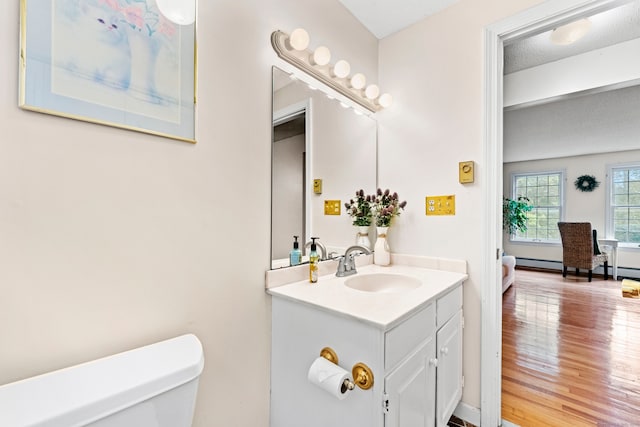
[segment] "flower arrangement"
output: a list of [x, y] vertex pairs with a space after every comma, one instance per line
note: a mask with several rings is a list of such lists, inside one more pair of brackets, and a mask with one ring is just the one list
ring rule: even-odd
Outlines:
[[348, 215], [352, 217], [354, 226], [371, 226], [373, 216], [372, 205], [372, 196], [368, 195], [365, 196], [364, 191], [361, 189], [356, 192], [356, 200], [351, 199], [348, 203], [345, 203], [345, 205]]
[[387, 227], [391, 225], [392, 220], [395, 216], [399, 216], [401, 212], [406, 207], [407, 201], [399, 202], [398, 194], [395, 191], [392, 195], [387, 188], [384, 192], [378, 187], [376, 195], [372, 196], [372, 208], [375, 218], [376, 226], [383, 227]]

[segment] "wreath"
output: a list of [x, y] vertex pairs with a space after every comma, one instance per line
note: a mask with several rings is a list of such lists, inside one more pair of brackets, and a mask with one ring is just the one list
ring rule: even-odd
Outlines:
[[574, 183], [575, 187], [579, 190], [583, 192], [591, 192], [601, 184], [599, 183], [594, 176], [590, 175], [582, 175], [577, 178]]

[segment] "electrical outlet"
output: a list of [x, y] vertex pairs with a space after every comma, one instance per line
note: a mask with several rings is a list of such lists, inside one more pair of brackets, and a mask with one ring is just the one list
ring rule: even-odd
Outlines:
[[341, 201], [339, 200], [325, 200], [324, 205], [324, 214], [327, 215], [340, 215], [341, 213]]
[[455, 215], [455, 195], [449, 195], [445, 196], [426, 196], [426, 216], [439, 215]]

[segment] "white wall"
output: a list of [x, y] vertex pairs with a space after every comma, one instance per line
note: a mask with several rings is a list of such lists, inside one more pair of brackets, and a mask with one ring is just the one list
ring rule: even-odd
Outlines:
[[[503, 192], [506, 196], [511, 194], [511, 174], [516, 173], [521, 173], [557, 170], [565, 170], [566, 174], [565, 191], [565, 204], [564, 221], [584, 221], [591, 222], [593, 228], [597, 230], [599, 237], [605, 237], [606, 233], [605, 221], [606, 209], [607, 167], [617, 164], [640, 161], [640, 150], [626, 151], [559, 158], [509, 163], [504, 165], [504, 188]], [[560, 244], [550, 245], [551, 244], [515, 243], [509, 242], [506, 234], [502, 245], [506, 253], [519, 257], [543, 260], [562, 261], [562, 248]], [[628, 249], [620, 248], [618, 258], [618, 266], [637, 268], [640, 263], [640, 251], [636, 249]], [[593, 175], [601, 184], [592, 192], [582, 192], [576, 189], [573, 183], [577, 177], [586, 174]]]
[[187, 332], [194, 332], [204, 343], [206, 366], [200, 383], [195, 426], [266, 426], [268, 422], [270, 331], [270, 301], [264, 290], [264, 272], [269, 268], [270, 190], [271, 67], [280, 63], [270, 45], [270, 33], [277, 28], [288, 31], [300, 25], [310, 32], [313, 46], [323, 43], [373, 79], [377, 76], [377, 41], [335, 0], [222, 0], [199, 2], [197, 144], [193, 145], [133, 132], [24, 111], [17, 108], [18, 70], [19, 1], [0, 3], [0, 130], [0, 344], [0, 384], [71, 365]]
[[[388, 234], [392, 251], [396, 252], [464, 259], [468, 261], [470, 279], [466, 282], [464, 291], [465, 305], [464, 367], [465, 383], [463, 402], [475, 407], [480, 407], [480, 318], [481, 294], [483, 286], [498, 286], [494, 283], [482, 283], [482, 192], [482, 168], [496, 166], [483, 164], [483, 27], [538, 3], [534, 0], [500, 0], [486, 1], [462, 0], [449, 8], [380, 42], [380, 85], [394, 95], [394, 107], [379, 114], [379, 184], [398, 192], [401, 198], [408, 201], [408, 207]], [[425, 217], [425, 196], [456, 194], [456, 216]], [[458, 161], [476, 161], [476, 179], [474, 184], [458, 184]]]

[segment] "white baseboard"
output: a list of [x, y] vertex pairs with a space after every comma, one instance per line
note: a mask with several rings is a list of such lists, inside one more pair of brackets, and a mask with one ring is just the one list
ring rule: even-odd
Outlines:
[[480, 426], [481, 418], [481, 413], [479, 408], [476, 408], [461, 401], [459, 403], [454, 411], [454, 415], [462, 420], [466, 421], [476, 426]]
[[[539, 268], [562, 271], [562, 261], [555, 261], [516, 257], [516, 266]], [[631, 278], [640, 279], [640, 269], [623, 267], [618, 267], [618, 281], [622, 278]], [[594, 274], [604, 274], [604, 268], [601, 265], [594, 270]], [[612, 275], [612, 268], [609, 264], [609, 274]], [[572, 273], [571, 268], [568, 274]]]
[[[457, 406], [454, 411], [454, 415], [460, 419], [479, 427], [480, 427], [481, 423], [481, 410], [465, 403], [461, 401]], [[501, 427], [520, 427], [518, 425], [505, 420], [501, 420]]]

